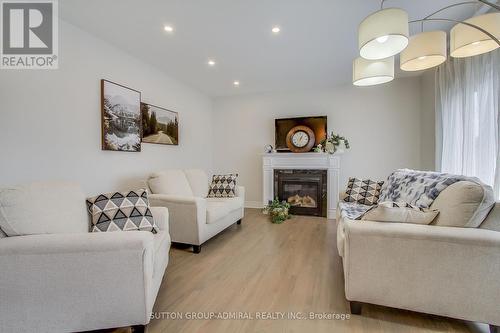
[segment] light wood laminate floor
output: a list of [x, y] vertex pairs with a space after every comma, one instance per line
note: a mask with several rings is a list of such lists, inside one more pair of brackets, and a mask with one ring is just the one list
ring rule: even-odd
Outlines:
[[364, 305], [362, 316], [351, 316], [349, 320], [209, 320], [165, 319], [167, 313], [216, 312], [245, 312], [253, 315], [257, 312], [277, 312], [328, 313], [349, 314], [349, 309], [344, 294], [341, 260], [336, 251], [336, 224], [334, 220], [297, 216], [281, 225], [274, 225], [258, 209], [247, 209], [242, 225], [234, 225], [203, 245], [201, 254], [194, 254], [188, 249], [171, 248], [170, 261], [153, 311], [165, 318], [152, 320], [146, 331], [151, 333], [192, 332], [206, 333], [213, 332], [480, 332], [488, 327], [476, 326], [462, 321], [373, 305]]

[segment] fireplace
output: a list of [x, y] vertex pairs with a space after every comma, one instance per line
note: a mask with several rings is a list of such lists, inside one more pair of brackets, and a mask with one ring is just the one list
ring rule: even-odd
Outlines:
[[[341, 157], [339, 153], [332, 154], [320, 153], [267, 153], [262, 155], [262, 169], [263, 173], [262, 184], [263, 191], [262, 196], [262, 203], [255, 203], [256, 207], [263, 207], [278, 196], [278, 184], [276, 184], [277, 174], [275, 177], [275, 170], [285, 170], [295, 172], [300, 172], [304, 170], [325, 170], [327, 174], [326, 181], [327, 195], [326, 210], [328, 219], [335, 219], [336, 214], [336, 210], [339, 194], [339, 180]], [[323, 205], [322, 210], [325, 209], [325, 204], [322, 200]], [[326, 180], [323, 178], [323, 185]]]
[[287, 201], [290, 205], [290, 213], [296, 215], [327, 216], [327, 170], [305, 170], [283, 169], [274, 169], [274, 191], [280, 201]]

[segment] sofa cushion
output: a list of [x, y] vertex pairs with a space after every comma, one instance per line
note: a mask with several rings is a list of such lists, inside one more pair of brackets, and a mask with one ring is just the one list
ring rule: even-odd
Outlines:
[[469, 226], [469, 222], [478, 209], [484, 197], [483, 188], [478, 184], [468, 181], [459, 181], [450, 185], [439, 194], [431, 205], [430, 208], [434, 210], [439, 210], [439, 214], [433, 222], [432, 224], [442, 226], [467, 227], [478, 227], [480, 223], [484, 220], [484, 216], [478, 223]]
[[224, 198], [231, 197], [236, 197], [236, 180], [239, 174], [229, 174], [227, 175], [213, 175], [211, 183], [209, 189], [208, 197], [220, 197]]
[[149, 187], [154, 194], [159, 194], [174, 195], [192, 197], [193, 193], [190, 186], [185, 174], [182, 170], [165, 170], [151, 175], [148, 180]]
[[243, 208], [244, 204], [243, 198], [239, 197], [236, 197], [232, 198], [207, 198], [207, 203], [210, 202], [221, 202], [231, 211]]
[[376, 204], [379, 198], [381, 188], [384, 182], [382, 181], [378, 182], [367, 179], [363, 180], [351, 177], [349, 179], [346, 191], [346, 196], [342, 199], [346, 202], [357, 203], [365, 205], [372, 205]]
[[87, 204], [88, 210], [91, 216], [92, 232], [121, 231], [132, 231], [136, 230], [143, 231], [150, 231], [155, 234], [159, 231], [155, 223], [150, 208], [146, 190], [141, 189], [132, 191], [122, 192], [114, 192], [103, 194], [87, 199]]
[[71, 233], [83, 233], [88, 232], [89, 226], [89, 222], [87, 214], [85, 210], [85, 196], [78, 184], [66, 182], [39, 182], [21, 186], [11, 187], [0, 189], [0, 227], [7, 236], [16, 236], [36, 234]]
[[402, 201], [423, 208], [438, 209], [440, 213], [435, 221], [435, 225], [466, 227], [478, 227], [484, 220], [495, 203], [492, 187], [481, 182], [478, 178], [437, 172], [402, 169], [393, 172], [388, 178], [382, 188], [379, 201]]
[[384, 222], [415, 223], [413, 224], [430, 224], [440, 212], [437, 210], [426, 209], [413, 206], [403, 202], [379, 202], [378, 204], [368, 211], [362, 216], [361, 220]]
[[481, 229], [486, 229], [500, 232], [500, 202], [496, 202], [495, 206], [493, 208], [489, 213], [485, 220], [484, 221], [480, 226]]
[[184, 171], [185, 174], [191, 188], [192, 192], [195, 197], [199, 197], [206, 198], [208, 194], [208, 189], [209, 187], [207, 174], [203, 170], [199, 169], [189, 169]]

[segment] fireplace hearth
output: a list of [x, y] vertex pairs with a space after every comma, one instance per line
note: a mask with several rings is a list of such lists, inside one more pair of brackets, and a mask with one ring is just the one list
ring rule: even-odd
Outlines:
[[274, 191], [280, 201], [287, 201], [290, 205], [290, 213], [296, 215], [327, 216], [327, 170], [305, 170], [283, 169], [274, 169]]

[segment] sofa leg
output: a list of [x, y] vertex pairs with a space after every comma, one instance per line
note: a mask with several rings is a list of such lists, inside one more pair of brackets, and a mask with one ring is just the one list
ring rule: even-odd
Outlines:
[[240, 219], [237, 221], [237, 225], [241, 225], [242, 221], [242, 219]]
[[145, 331], [145, 327], [147, 326], [143, 325], [134, 325], [136, 326], [132, 326], [132, 333], [144, 333]]
[[193, 253], [197, 254], [200, 253], [201, 249], [201, 245], [193, 245]]
[[351, 301], [350, 304], [350, 310], [351, 314], [357, 315], [361, 315], [362, 305], [360, 302]]
[[490, 333], [500, 333], [500, 327], [496, 325], [489, 325], [490, 331]]

